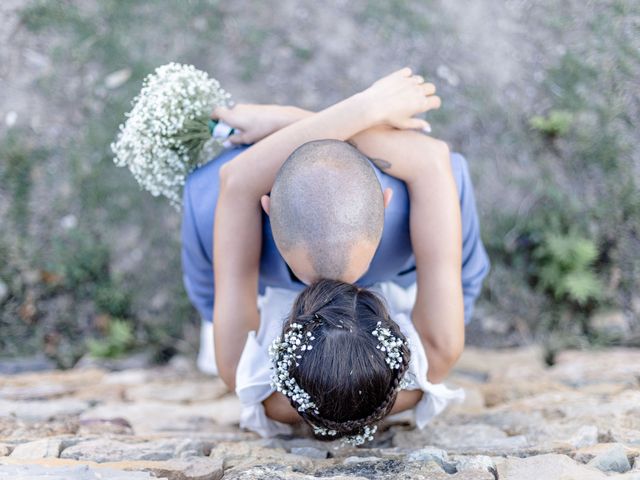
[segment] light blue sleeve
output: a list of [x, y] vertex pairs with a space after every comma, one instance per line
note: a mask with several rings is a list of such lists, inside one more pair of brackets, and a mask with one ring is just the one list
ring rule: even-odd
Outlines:
[[462, 222], [462, 282], [464, 299], [465, 323], [469, 323], [472, 318], [475, 301], [480, 293], [484, 279], [490, 271], [490, 261], [482, 242], [479, 221], [473, 187], [466, 159], [460, 154], [452, 153], [452, 166], [459, 191]]
[[[183, 274], [183, 282], [190, 301], [198, 311], [203, 320], [212, 321], [214, 298], [214, 288], [213, 267], [205, 249], [201, 242], [191, 196], [191, 183], [187, 181], [184, 188], [181, 239], [182, 237], [182, 251], [181, 255]], [[210, 179], [216, 182], [217, 177]], [[217, 185], [211, 185], [212, 190]]]

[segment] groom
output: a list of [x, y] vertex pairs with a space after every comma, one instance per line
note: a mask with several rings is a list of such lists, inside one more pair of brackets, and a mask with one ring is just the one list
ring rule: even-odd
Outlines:
[[[384, 193], [385, 212], [381, 239], [372, 249], [357, 248], [345, 255], [344, 249], [324, 249], [321, 261], [309, 262], [307, 255], [281, 251], [282, 239], [290, 237], [296, 222], [272, 222], [268, 214], [270, 206], [269, 199], [263, 197], [262, 230], [262, 245], [258, 283], [261, 294], [267, 286], [300, 291], [314, 278], [326, 276], [326, 272], [320, 272], [322, 265], [338, 265], [338, 270], [357, 273], [341, 279], [367, 287], [377, 282], [391, 281], [403, 287], [416, 283], [416, 261], [410, 238], [409, 222], [410, 202], [406, 184], [388, 173], [381, 143], [390, 132], [373, 129], [355, 137], [348, 143], [337, 141], [311, 141], [292, 153], [312, 158], [308, 163], [322, 169], [324, 162], [337, 157], [346, 159], [365, 153], [370, 158], [377, 185]], [[217, 117], [245, 132], [231, 139], [238, 145], [225, 151], [216, 158], [190, 175], [184, 188], [182, 235], [182, 255], [184, 284], [190, 299], [202, 317], [201, 343], [198, 365], [202, 371], [217, 374], [213, 346], [212, 316], [215, 296], [213, 266], [213, 228], [219, 188], [219, 175], [221, 167], [264, 137], [275, 131], [313, 114], [293, 107], [238, 105], [232, 109], [219, 109]], [[458, 271], [464, 302], [464, 324], [471, 320], [474, 301], [480, 293], [482, 282], [489, 269], [489, 261], [481, 240], [473, 189], [466, 161], [461, 155], [453, 153], [450, 157], [450, 172], [455, 180], [462, 227], [462, 261]], [[331, 229], [331, 216], [316, 215], [312, 203], [300, 206], [299, 214], [313, 217], [317, 224], [309, 235], [318, 235]], [[337, 192], [352, 186], [355, 173], [351, 172], [347, 177], [331, 177]], [[341, 214], [355, 219], [366, 211], [366, 199], [362, 210], [343, 205]], [[299, 199], [300, 190], [291, 185], [283, 191], [293, 205]], [[417, 133], [426, 147], [424, 155], [428, 156], [430, 138]], [[407, 142], [406, 149], [414, 149], [424, 144]], [[277, 180], [285, 186], [295, 178]], [[362, 185], [362, 197], [367, 198], [366, 185]], [[354, 243], [363, 238], [353, 238]]]

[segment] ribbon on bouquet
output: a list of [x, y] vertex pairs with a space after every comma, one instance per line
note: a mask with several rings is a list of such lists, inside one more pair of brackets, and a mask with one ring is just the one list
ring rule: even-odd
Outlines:
[[208, 123], [208, 127], [211, 134], [213, 138], [223, 140], [221, 139], [226, 139], [222, 144], [224, 148], [229, 148], [233, 145], [228, 138], [232, 135], [236, 133], [240, 133], [240, 131], [220, 120], [209, 119]]

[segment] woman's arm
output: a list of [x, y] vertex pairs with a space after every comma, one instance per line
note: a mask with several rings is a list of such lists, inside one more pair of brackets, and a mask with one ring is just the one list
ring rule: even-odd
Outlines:
[[440, 104], [438, 97], [431, 96], [421, 77], [411, 76], [411, 69], [405, 68], [379, 80], [366, 90], [324, 110], [279, 130], [241, 153], [220, 169], [220, 188], [214, 226], [214, 270], [216, 290], [216, 300], [213, 313], [216, 348], [216, 359], [221, 377], [230, 388], [235, 389], [235, 371], [249, 331], [257, 329], [260, 317], [256, 305], [261, 244], [261, 226], [260, 197], [269, 192], [279, 168], [293, 150], [302, 144], [315, 139], [332, 138], [346, 140], [359, 132], [383, 123], [399, 128], [418, 128], [426, 122], [411, 117]]
[[249, 331], [258, 329], [259, 324], [259, 313], [256, 305], [258, 290], [259, 262], [262, 239], [260, 197], [265, 191], [265, 182], [272, 184], [281, 159], [285, 159], [297, 146], [310, 140], [329, 137], [344, 139], [372, 125], [374, 120], [363, 97], [354, 96], [310, 117], [282, 129], [246, 150], [220, 169], [220, 187], [214, 225], [214, 271], [216, 290], [216, 300], [213, 313], [216, 360], [220, 376], [230, 389], [235, 389], [235, 372]]
[[[393, 174], [407, 183], [411, 201], [410, 227], [412, 243], [416, 259], [418, 279], [418, 295], [411, 317], [424, 345], [429, 364], [428, 379], [435, 384], [442, 381], [456, 362], [464, 346], [464, 324], [461, 279], [461, 250], [459, 201], [450, 166], [450, 153], [445, 143], [417, 132], [398, 130], [382, 126], [368, 129], [357, 134], [351, 139], [357, 148], [388, 172]], [[300, 421], [299, 415], [282, 394], [275, 392], [263, 402], [267, 417], [285, 423], [296, 423]], [[391, 413], [397, 413], [414, 407], [423, 396], [420, 390], [400, 391]]]
[[410, 200], [410, 231], [412, 246], [416, 258], [417, 276], [417, 297], [412, 314], [412, 319], [424, 345], [429, 363], [428, 379], [436, 384], [444, 379], [459, 357], [464, 347], [464, 306], [462, 290], [461, 267], [462, 246], [460, 205], [455, 182], [451, 168], [450, 153], [446, 143], [418, 133], [378, 127], [361, 132], [352, 139], [355, 145], [388, 173], [401, 179], [407, 184]]

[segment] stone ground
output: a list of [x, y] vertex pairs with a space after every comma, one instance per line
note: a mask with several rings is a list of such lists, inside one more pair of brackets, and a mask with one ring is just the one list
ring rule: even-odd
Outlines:
[[580, 479], [640, 479], [640, 350], [566, 351], [558, 354], [552, 367], [546, 367], [540, 349], [532, 347], [507, 350], [467, 349], [449, 382], [466, 388], [466, 403], [452, 407], [422, 431], [412, 428], [411, 417], [403, 414], [389, 419], [367, 448], [347, 448], [314, 440], [302, 429], [292, 438], [261, 439], [238, 428], [239, 405], [236, 397], [228, 392], [220, 380], [200, 375], [186, 358], [176, 357], [165, 367], [114, 371], [93, 367], [2, 376], [0, 380], [0, 479], [24, 480], [39, 479], [168, 479], [172, 480], [350, 478], [384, 479], [388, 478], [473, 480]]

